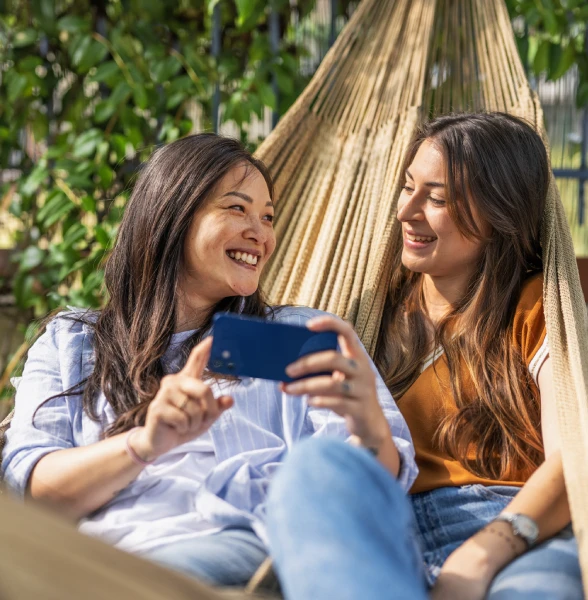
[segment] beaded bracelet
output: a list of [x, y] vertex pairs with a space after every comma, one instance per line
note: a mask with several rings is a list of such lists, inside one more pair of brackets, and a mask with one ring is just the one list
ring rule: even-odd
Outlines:
[[130, 441], [131, 435], [140, 427], [135, 427], [128, 432], [126, 436], [125, 443], [125, 447], [126, 451], [129, 456], [135, 463], [144, 467], [152, 464], [156, 460], [147, 461], [140, 457], [137, 453], [132, 447]]
[[507, 536], [502, 532], [495, 528], [491, 525], [484, 527], [483, 531], [497, 535], [501, 538], [508, 544], [509, 544], [515, 556], [519, 556], [521, 553], [519, 549], [517, 549], [515, 542], [511, 538]]

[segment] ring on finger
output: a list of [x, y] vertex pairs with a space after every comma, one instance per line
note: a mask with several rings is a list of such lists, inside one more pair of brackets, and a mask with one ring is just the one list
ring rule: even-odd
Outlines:
[[352, 386], [351, 382], [347, 380], [343, 380], [341, 383], [342, 390], [344, 395], [348, 397], [352, 396]]
[[180, 410], [184, 410], [186, 407], [189, 400], [188, 396], [187, 398], [186, 396], [180, 403], [178, 406], [178, 407]]

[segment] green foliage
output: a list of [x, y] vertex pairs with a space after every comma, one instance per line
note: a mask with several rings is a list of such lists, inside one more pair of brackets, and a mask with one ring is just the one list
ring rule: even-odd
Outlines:
[[[275, 9], [279, 11], [282, 37], [277, 55], [272, 52], [268, 35], [268, 0], [6, 0], [0, 4], [0, 165], [15, 167], [18, 176], [0, 189], [0, 198], [10, 198], [10, 211], [25, 224], [22, 232], [16, 233], [18, 271], [11, 284], [19, 306], [42, 314], [63, 304], [98, 307], [103, 300], [101, 261], [111, 247], [137, 169], [157, 145], [170, 142], [193, 131], [194, 106], [200, 107], [202, 129], [211, 130], [212, 97], [216, 85], [220, 87], [224, 120], [234, 120], [244, 138], [253, 113], [261, 117], [266, 106], [283, 114], [307, 83], [299, 74], [298, 57], [304, 51], [287, 40], [292, 8], [286, 0], [275, 0]], [[214, 5], [221, 11], [222, 47], [218, 60], [212, 57], [211, 46]], [[303, 15], [313, 6], [314, 0], [298, 1], [298, 11]], [[271, 83], [275, 74], [279, 91], [279, 102]]]
[[588, 49], [586, 45], [586, 34], [588, 26], [588, 3], [584, 0], [506, 0], [512, 18], [521, 17], [526, 27], [518, 32], [517, 41], [520, 54], [524, 64], [536, 75], [546, 74], [549, 80], [559, 79], [575, 65], [578, 69], [579, 82], [577, 94], [577, 106], [582, 107], [588, 105]]

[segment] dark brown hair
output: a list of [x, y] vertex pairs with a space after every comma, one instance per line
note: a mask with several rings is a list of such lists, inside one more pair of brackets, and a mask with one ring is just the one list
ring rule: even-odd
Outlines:
[[[83, 393], [84, 408], [91, 418], [98, 420], [95, 401], [101, 389], [117, 417], [106, 433], [111, 436], [144, 423], [148, 405], [155, 395], [164, 374], [161, 359], [168, 346], [176, 324], [177, 286], [183, 263], [184, 241], [194, 216], [223, 177], [235, 166], [245, 165], [262, 173], [273, 199], [273, 184], [267, 168], [250, 154], [238, 141], [213, 134], [198, 134], [181, 139], [155, 151], [141, 172], [125, 210], [114, 248], [107, 260], [105, 269], [106, 305], [97, 315], [84, 317], [84, 322], [92, 327], [95, 364], [92, 374], [77, 387], [77, 393]], [[203, 338], [217, 311], [230, 311], [264, 318], [272, 312], [258, 290], [249, 297], [227, 297], [214, 306], [198, 330], [185, 344], [185, 354]]]
[[[476, 475], [492, 479], [512, 478], [537, 466], [544, 457], [540, 429], [540, 402], [520, 352], [512, 343], [513, 318], [524, 282], [529, 276], [542, 270], [540, 231], [550, 175], [547, 153], [541, 138], [531, 126], [522, 120], [503, 113], [446, 115], [425, 124], [411, 142], [404, 167], [409, 167], [423, 141], [430, 140], [441, 151], [445, 159], [447, 188], [445, 194], [449, 213], [465, 238], [481, 240], [483, 250], [464, 296], [435, 328], [435, 347], [443, 348], [449, 371], [451, 390], [458, 412], [446, 418], [437, 432], [438, 447]], [[430, 351], [426, 327], [428, 319], [422, 291], [422, 275], [405, 268], [401, 261], [403, 232], [397, 222], [394, 240], [392, 277], [376, 351], [376, 362], [394, 396], [401, 402], [402, 396], [420, 375], [423, 362]], [[474, 220], [474, 212], [492, 233], [485, 236]], [[474, 447], [476, 457], [468, 457]]]

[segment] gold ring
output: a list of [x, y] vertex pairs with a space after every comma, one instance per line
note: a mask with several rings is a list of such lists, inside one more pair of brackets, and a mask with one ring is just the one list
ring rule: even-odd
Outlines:
[[178, 406], [178, 407], [180, 410], [184, 410], [187, 405], [188, 401], [189, 403], [189, 398], [187, 397], [185, 397], [182, 401]]

